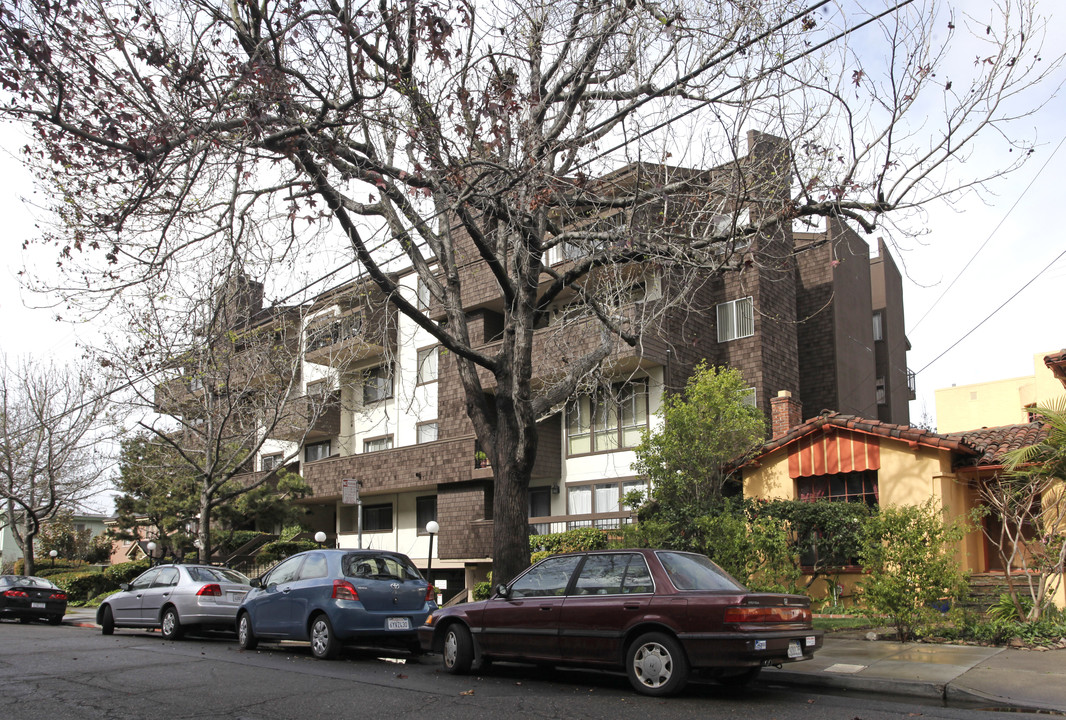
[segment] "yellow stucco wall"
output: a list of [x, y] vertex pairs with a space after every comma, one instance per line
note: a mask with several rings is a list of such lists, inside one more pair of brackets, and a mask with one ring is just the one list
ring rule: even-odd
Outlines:
[[949, 433], [1028, 422], [1025, 406], [1034, 403], [1040, 404], [1064, 395], [1062, 383], [1054, 377], [1043, 361], [1044, 356], [1060, 351], [1056, 350], [1038, 353], [1033, 356], [1034, 374], [1028, 376], [942, 388], [935, 391], [937, 431], [941, 433]]
[[[922, 446], [912, 447], [906, 442], [880, 437], [880, 452], [881, 466], [878, 472], [879, 502], [884, 507], [922, 504], [932, 497], [938, 500], [948, 520], [967, 516], [977, 502], [976, 491], [951, 471], [951, 456], [949, 451]], [[767, 500], [796, 498], [796, 482], [788, 474], [788, 448], [783, 448], [761, 459], [759, 467], [744, 470], [744, 494], [748, 497]], [[980, 530], [974, 530], [959, 545], [956, 553], [962, 570], [983, 571], [985, 567], [985, 553], [983, 535]], [[845, 599], [854, 595], [855, 584], [861, 581], [862, 573], [840, 573], [828, 580], [819, 578], [807, 590], [814, 599], [828, 597], [830, 580], [843, 586]]]

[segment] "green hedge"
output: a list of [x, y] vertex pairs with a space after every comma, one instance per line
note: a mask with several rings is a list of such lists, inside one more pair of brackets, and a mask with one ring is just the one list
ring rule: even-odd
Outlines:
[[312, 541], [287, 541], [279, 540], [265, 545], [255, 558], [258, 564], [268, 564], [277, 562], [300, 552], [320, 548], [319, 544]]

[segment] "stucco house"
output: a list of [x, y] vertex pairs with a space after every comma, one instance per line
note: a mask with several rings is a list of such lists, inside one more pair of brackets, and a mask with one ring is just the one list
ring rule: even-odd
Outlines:
[[[828, 411], [801, 423], [801, 405], [785, 391], [772, 400], [772, 437], [742, 469], [744, 495], [757, 499], [790, 499], [859, 502], [886, 507], [920, 504], [936, 498], [948, 520], [964, 518], [981, 503], [979, 484], [1002, 469], [1005, 452], [1046, 438], [1047, 428], [1037, 422], [980, 429], [966, 432], [946, 434]], [[995, 548], [988, 543], [985, 533], [977, 529], [966, 536], [956, 549], [961, 568], [977, 575], [1001, 575], [1003, 568]], [[847, 591], [862, 577], [861, 567], [842, 568], [837, 578]], [[818, 583], [811, 588], [814, 595], [821, 591]], [[996, 523], [995, 517], [986, 517], [984, 523]], [[1064, 604], [1061, 589], [1057, 602]]]

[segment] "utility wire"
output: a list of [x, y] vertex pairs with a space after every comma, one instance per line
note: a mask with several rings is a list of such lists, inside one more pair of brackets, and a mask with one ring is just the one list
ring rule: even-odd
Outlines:
[[1064, 136], [1027, 186], [1014, 202], [985, 240], [947, 287], [943, 291], [910, 330], [910, 332], [915, 331], [925, 318], [933, 311], [948, 292], [962, 276], [995, 235], [1024, 198], [1056, 154], [1066, 141], [1066, 136]]

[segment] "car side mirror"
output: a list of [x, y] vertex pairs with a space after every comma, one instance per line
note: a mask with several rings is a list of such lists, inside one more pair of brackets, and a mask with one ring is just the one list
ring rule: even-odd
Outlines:
[[119, 586], [120, 590], [125, 591], [129, 591], [130, 587], [130, 583], [121, 583]]
[[507, 598], [510, 593], [509, 589], [506, 585], [498, 584], [495, 590], [497, 596], [503, 598]]
[[255, 588], [262, 588], [263, 586], [262, 579], [257, 577], [258, 578], [252, 578], [249, 583], [250, 587]]

